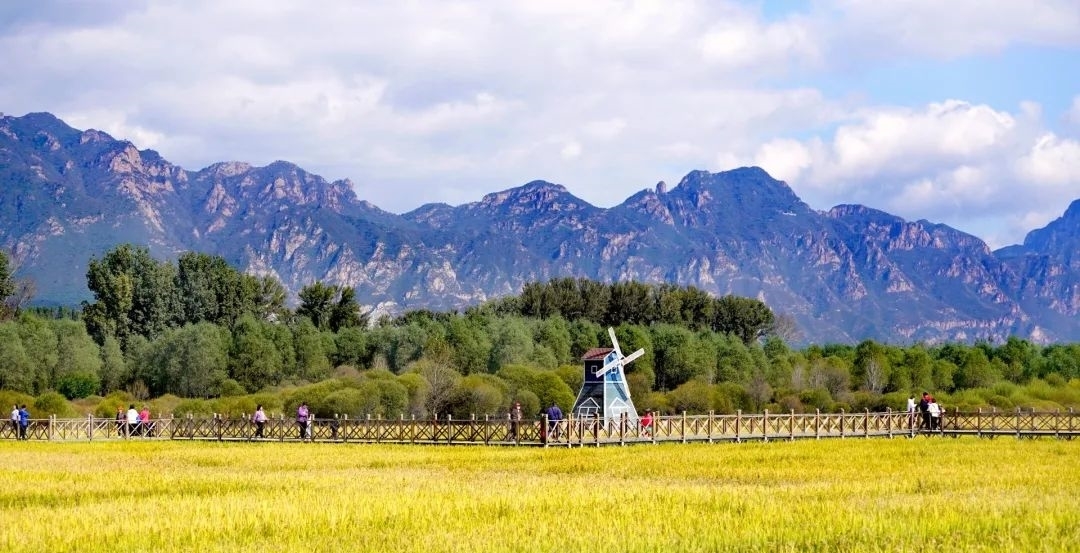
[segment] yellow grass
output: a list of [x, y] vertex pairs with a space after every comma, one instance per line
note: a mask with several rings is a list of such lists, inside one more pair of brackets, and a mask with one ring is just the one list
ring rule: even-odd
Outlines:
[[0, 551], [23, 552], [336, 552], [605, 551], [846, 551], [991, 552], [1080, 550], [1080, 442], [921, 438], [753, 444], [641, 445], [622, 448], [547, 449], [360, 445], [353, 444], [120, 442], [104, 443], [0, 443]]

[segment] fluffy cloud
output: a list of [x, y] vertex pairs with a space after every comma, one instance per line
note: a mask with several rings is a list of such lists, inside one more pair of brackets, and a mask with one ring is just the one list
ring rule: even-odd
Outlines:
[[[675, 182], [690, 169], [726, 169], [738, 163], [758, 163], [788, 179], [816, 208], [842, 202], [862, 202], [913, 217], [940, 218], [962, 228], [965, 215], [1000, 222], [1007, 188], [1038, 186], [1056, 198], [1075, 195], [1075, 139], [1065, 131], [1047, 128], [1034, 112], [945, 100], [925, 106], [886, 106], [855, 91], [829, 89], [829, 79], [902, 60], [938, 60], [997, 52], [1014, 46], [1073, 47], [1080, 42], [1080, 5], [1070, 0], [979, 2], [833, 0], [809, 3], [797, 11], [767, 14], [762, 6], [733, 1], [647, 0], [362, 3], [333, 0], [310, 5], [275, 0], [162, 2], [104, 1], [91, 5], [43, 0], [0, 7], [0, 61], [13, 79], [0, 80], [0, 109], [9, 113], [50, 110], [81, 128], [100, 128], [192, 169], [229, 158], [259, 164], [285, 158], [332, 179], [348, 177], [358, 184], [358, 195], [388, 210], [405, 211], [425, 201], [467, 202], [485, 193], [540, 178], [565, 183], [572, 192], [597, 205], [612, 205], [659, 179]], [[1053, 212], [1025, 198], [1024, 213]], [[1080, 96], [1067, 118], [1080, 126]]]
[[1026, 103], [1015, 114], [957, 101], [930, 104], [920, 109], [884, 108], [863, 110], [855, 120], [837, 127], [829, 140], [817, 137], [802, 141], [780, 138], [763, 143], [753, 154], [738, 159], [757, 164], [788, 182], [812, 205], [822, 209], [838, 203], [864, 203], [913, 219], [923, 218], [948, 223], [1000, 245], [1021, 241], [1025, 232], [1058, 216], [1069, 202], [1080, 197], [1080, 142], [1042, 130], [1037, 107]]

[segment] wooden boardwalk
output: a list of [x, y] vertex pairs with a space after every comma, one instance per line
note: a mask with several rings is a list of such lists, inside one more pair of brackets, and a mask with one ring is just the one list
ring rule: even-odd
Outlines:
[[[731, 442], [837, 438], [908, 437], [919, 435], [1035, 438], [1042, 437], [1069, 439], [1080, 435], [1080, 416], [1071, 410], [1063, 412], [1001, 411], [952, 412], [943, 415], [939, 429], [920, 429], [920, 418], [903, 412], [811, 413], [773, 413], [721, 415], [681, 415], [656, 417], [651, 428], [643, 428], [631, 421], [601, 421], [594, 419], [567, 419], [551, 425], [545, 420], [527, 420], [515, 425], [505, 418], [474, 418], [459, 420], [448, 417], [430, 420], [406, 419], [347, 418], [317, 419], [306, 429], [305, 441], [336, 443], [456, 444], [522, 446], [590, 446], [671, 442]], [[73, 419], [48, 418], [31, 421], [27, 438], [38, 441], [82, 441], [111, 439], [237, 441], [255, 440], [255, 426], [246, 418], [214, 417], [167, 417], [154, 420], [150, 428], [131, 428], [112, 419], [85, 418]], [[300, 442], [301, 427], [291, 419], [280, 417], [267, 421], [261, 441]], [[9, 421], [0, 430], [1, 440], [15, 440], [16, 431]]]

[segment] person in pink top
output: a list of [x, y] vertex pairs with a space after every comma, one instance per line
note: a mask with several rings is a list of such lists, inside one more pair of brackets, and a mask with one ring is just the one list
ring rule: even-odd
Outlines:
[[152, 426], [150, 420], [150, 409], [145, 404], [139, 414], [139, 425], [142, 435], [149, 437], [153, 436]]
[[299, 430], [299, 437], [302, 441], [306, 437], [307, 433], [309, 418], [309, 410], [305, 401], [298, 407], [296, 420]]

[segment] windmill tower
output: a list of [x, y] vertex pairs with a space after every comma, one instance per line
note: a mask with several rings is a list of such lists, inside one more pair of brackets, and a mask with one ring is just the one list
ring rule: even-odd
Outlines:
[[609, 335], [612, 341], [613, 348], [594, 348], [586, 352], [582, 359], [584, 363], [584, 382], [575, 402], [572, 412], [576, 418], [598, 418], [606, 420], [619, 420], [623, 415], [632, 420], [636, 420], [638, 416], [630, 396], [623, 367], [644, 354], [644, 349], [640, 349], [627, 356], [623, 356], [613, 329], [609, 327]]

